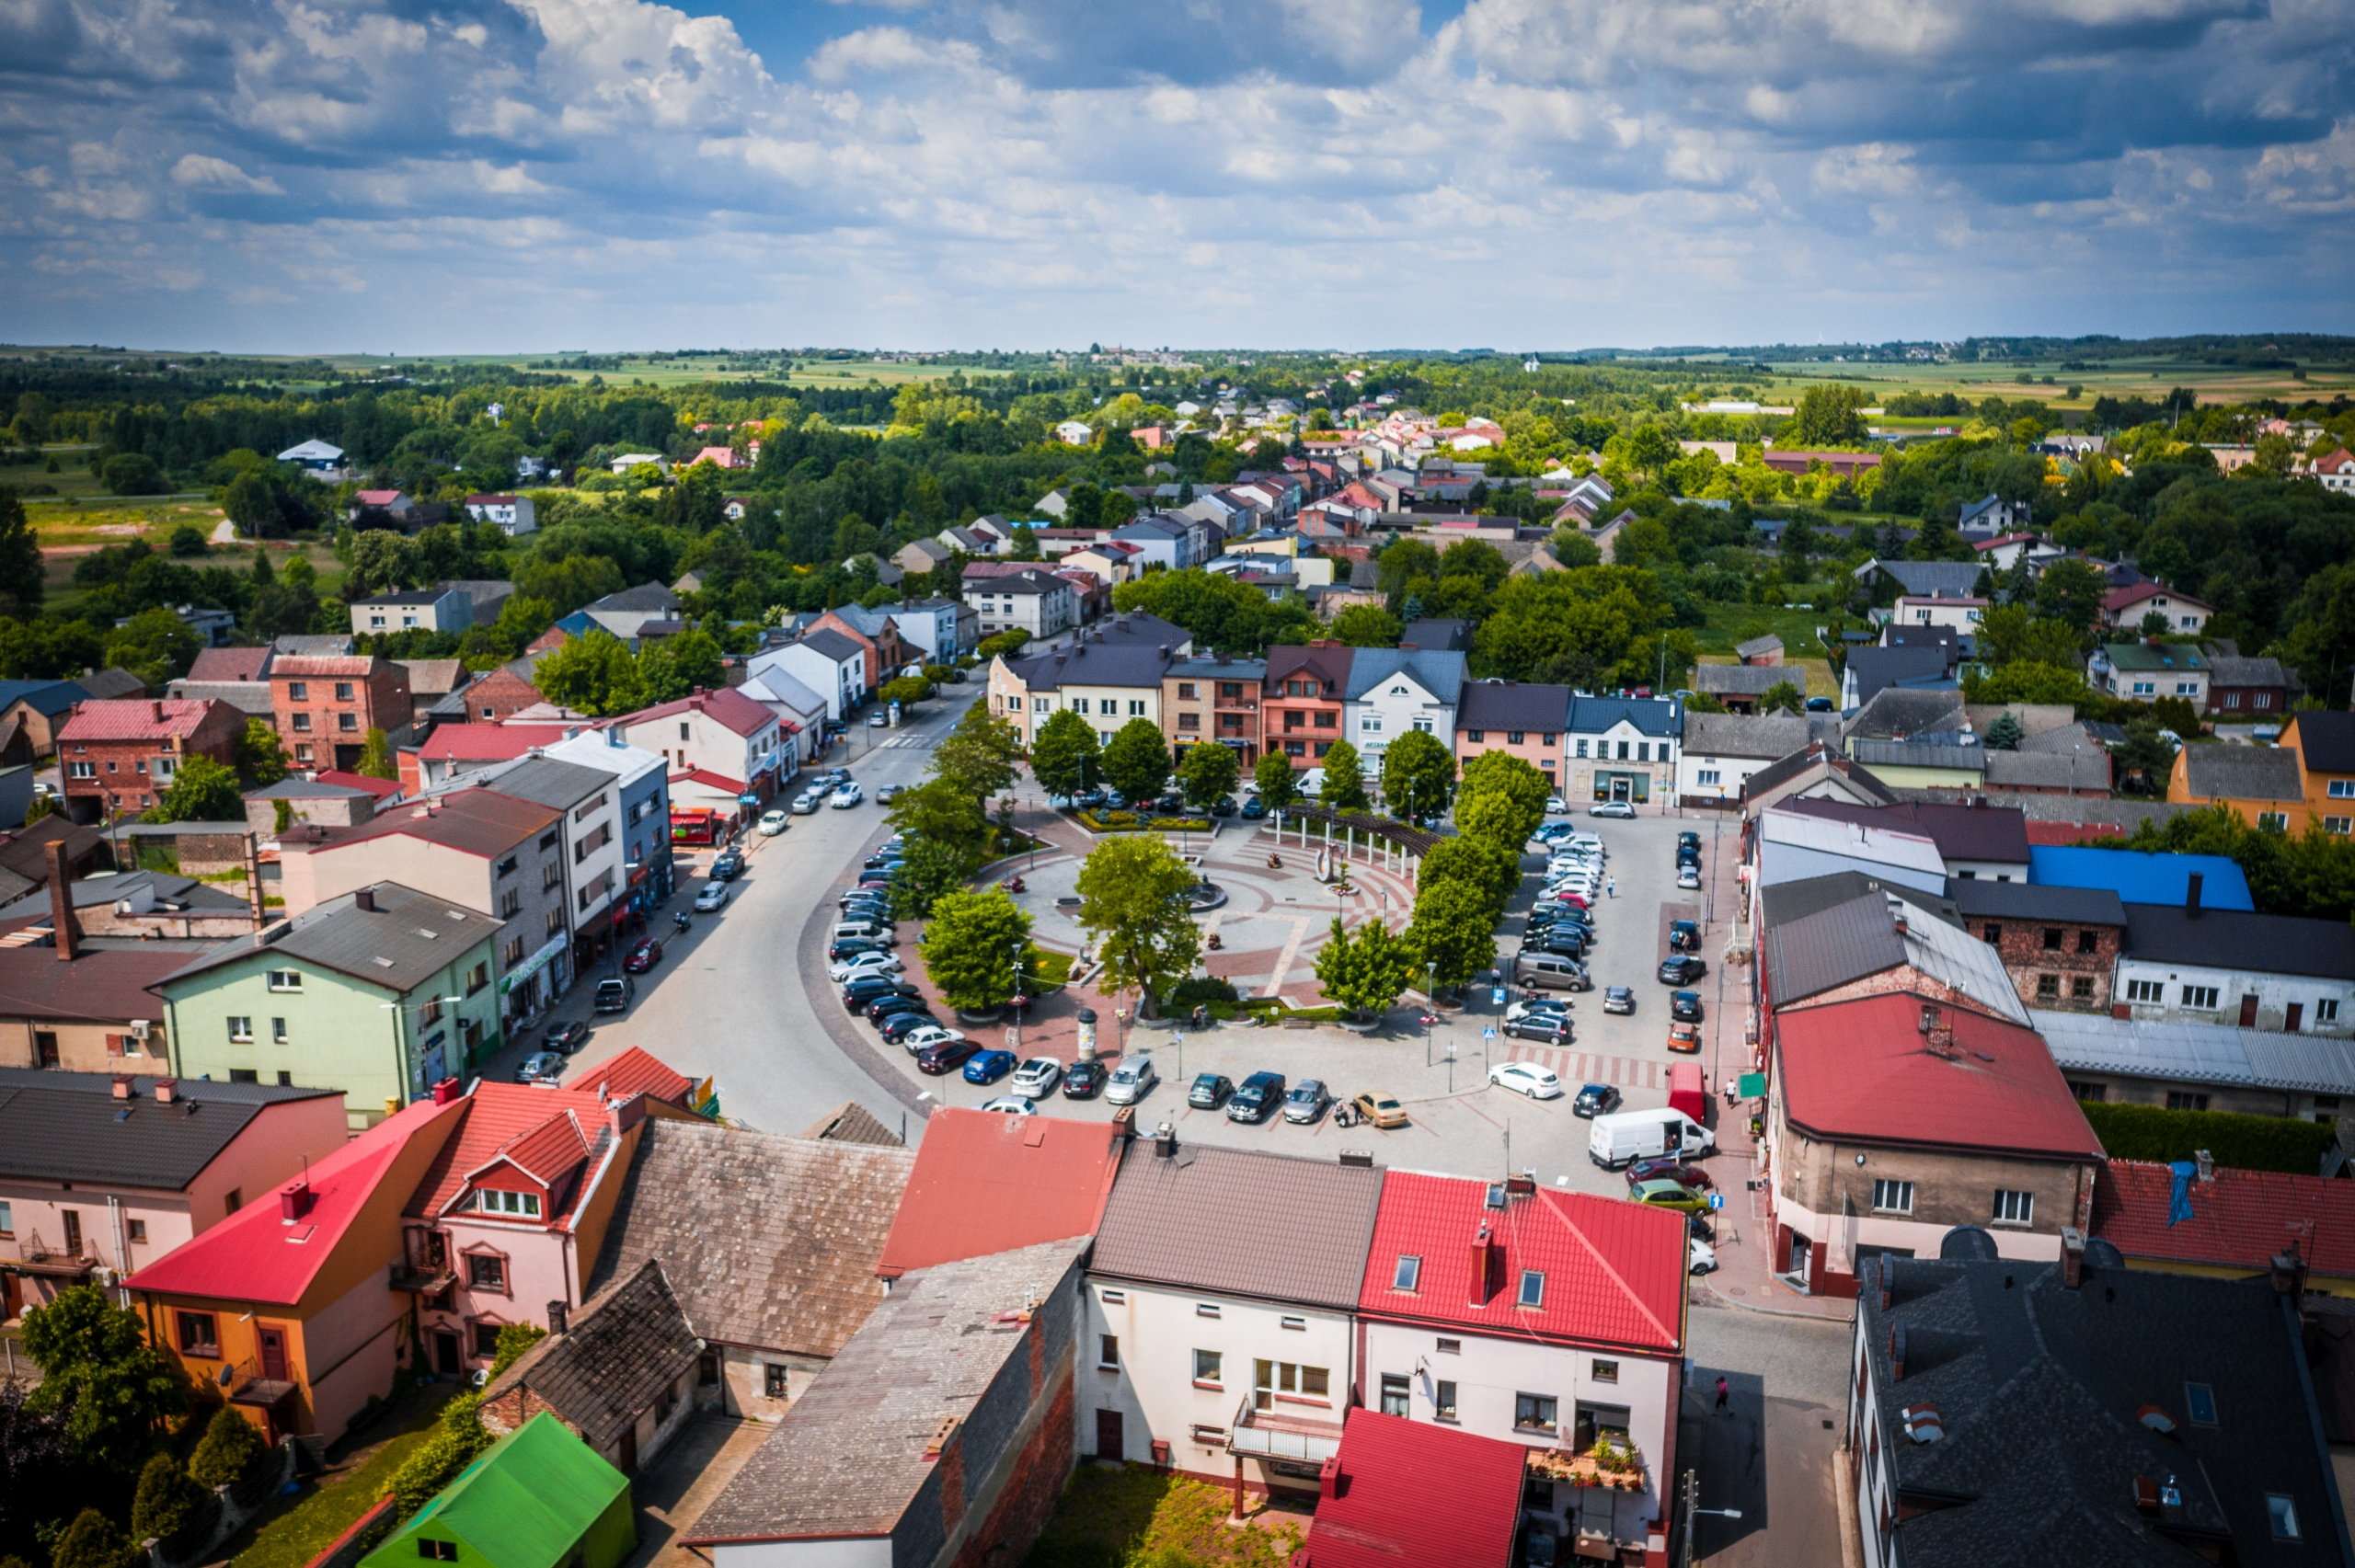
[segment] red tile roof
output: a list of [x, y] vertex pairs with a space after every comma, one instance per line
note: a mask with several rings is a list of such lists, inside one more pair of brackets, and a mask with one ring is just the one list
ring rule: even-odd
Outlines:
[[1018, 1116], [946, 1107], [926, 1120], [916, 1161], [876, 1271], [887, 1279], [915, 1269], [1095, 1233], [1118, 1168], [1120, 1141], [1112, 1125], [1038, 1116]]
[[1919, 1026], [1925, 998], [1899, 993], [1778, 1013], [1775, 1023], [1785, 1113], [1794, 1127], [1815, 1138], [2074, 1159], [2102, 1159], [2103, 1150], [2039, 1034], [1958, 1006], [1943, 1008], [1958, 1051], [1950, 1058], [1931, 1052]]
[[632, 1046], [614, 1058], [580, 1071], [578, 1087], [598, 1091], [607, 1101], [625, 1100], [640, 1093], [676, 1104], [684, 1104], [684, 1097], [694, 1086], [694, 1080], [679, 1073], [640, 1047]]
[[611, 722], [628, 726], [696, 710], [732, 731], [748, 738], [775, 725], [777, 719], [764, 706], [730, 687], [722, 688], [629, 714]]
[[310, 655], [280, 657], [272, 663], [270, 673], [273, 681], [291, 679], [314, 679], [336, 677], [370, 677], [379, 669], [380, 661], [373, 656]]
[[2355, 1277], [2355, 1181], [2217, 1166], [2210, 1184], [2192, 1179], [2188, 1192], [2193, 1219], [2169, 1226], [2174, 1173], [2168, 1164], [2112, 1160], [2096, 1185], [2090, 1233], [2114, 1243], [2128, 1258], [2243, 1268], [2254, 1273], [2266, 1271], [2270, 1258], [2293, 1240], [2315, 1274]]
[[342, 770], [327, 770], [316, 774], [316, 782], [363, 791], [380, 802], [387, 797], [400, 793], [402, 787], [397, 780], [387, 780]]
[[709, 770], [698, 769], [671, 772], [666, 777], [669, 784], [694, 783], [734, 795], [741, 795], [747, 792], [748, 786], [743, 781], [736, 780]]
[[2144, 600], [2165, 594], [2186, 604], [2203, 609], [2210, 608], [2205, 602], [2159, 582], [2146, 580], [2131, 586], [2113, 589], [2107, 594], [2104, 601], [2105, 611], [2115, 612]]
[[243, 1207], [124, 1281], [132, 1289], [282, 1306], [298, 1305], [352, 1225], [375, 1196], [385, 1175], [413, 1139], [447, 1139], [465, 1113], [463, 1100], [443, 1106], [419, 1100], [308, 1167], [313, 1205], [295, 1225], [283, 1224], [275, 1190], [252, 1196]]
[[2074, 846], [2087, 839], [2129, 836], [2124, 829], [2115, 824], [2051, 821], [2029, 818], [2025, 825], [2030, 847], [2060, 847]]
[[210, 700], [166, 699], [121, 699], [83, 702], [76, 706], [57, 738], [62, 741], [117, 741], [185, 738], [193, 734], [217, 704]]
[[569, 1111], [580, 1116], [581, 1127], [592, 1133], [605, 1115], [593, 1093], [481, 1080], [459, 1101], [464, 1121], [436, 1157], [402, 1212], [412, 1219], [436, 1215], [465, 1188], [466, 1178], [513, 1144]]
[[1349, 1410], [1339, 1451], [1336, 1496], [1319, 1502], [1305, 1545], [1290, 1562], [1296, 1568], [1510, 1568], [1528, 1450], [1522, 1445], [1356, 1407]]
[[186, 679], [191, 681], [254, 681], [265, 676], [271, 661], [273, 649], [268, 646], [256, 647], [202, 648], [195, 657]]
[[588, 1159], [592, 1144], [574, 1112], [568, 1109], [547, 1117], [537, 1126], [507, 1140], [473, 1175], [499, 1162], [507, 1162], [552, 1190], [576, 1167]]
[[533, 748], [554, 745], [563, 740], [572, 727], [463, 723], [440, 725], [418, 750], [421, 759], [428, 761], [501, 761], [522, 756]]
[[[1678, 1212], [1554, 1188], [1509, 1196], [1501, 1210], [1485, 1207], [1489, 1185], [1483, 1180], [1394, 1170], [1386, 1174], [1360, 1301], [1360, 1311], [1518, 1335], [1672, 1352], [1683, 1346], [1687, 1254], [1684, 1219]], [[1485, 1225], [1490, 1236], [1488, 1297], [1476, 1306], [1473, 1245]], [[1543, 1305], [1531, 1310], [1517, 1305], [1522, 1271], [1544, 1273]], [[1404, 1255], [1421, 1259], [1416, 1289], [1394, 1290], [1397, 1258]]]

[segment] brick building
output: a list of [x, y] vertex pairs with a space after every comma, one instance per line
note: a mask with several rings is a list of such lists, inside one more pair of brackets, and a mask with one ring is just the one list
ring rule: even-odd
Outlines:
[[411, 704], [406, 671], [395, 661], [373, 656], [299, 656], [276, 658], [270, 670], [276, 727], [298, 770], [356, 769], [370, 729], [400, 730], [411, 722]]
[[1956, 878], [1947, 890], [1968, 931], [1994, 948], [2023, 1004], [2038, 1009], [2100, 1013], [2108, 1010], [2113, 971], [2127, 931], [2124, 907], [2114, 891]]
[[180, 765], [189, 756], [203, 756], [228, 765], [246, 723], [244, 715], [225, 704], [208, 700], [125, 699], [80, 703], [57, 734], [67, 813], [79, 822], [94, 822], [146, 810], [170, 785]]
[[1269, 750], [1279, 750], [1299, 768], [1318, 767], [1334, 742], [1343, 738], [1342, 721], [1352, 648], [1331, 639], [1315, 639], [1306, 647], [1270, 647], [1262, 697], [1262, 745]]
[[1178, 749], [1208, 738], [1234, 749], [1241, 768], [1246, 774], [1256, 763], [1261, 745], [1259, 709], [1266, 675], [1265, 660], [1210, 657], [1182, 660], [1164, 670], [1161, 719], [1166, 739]]

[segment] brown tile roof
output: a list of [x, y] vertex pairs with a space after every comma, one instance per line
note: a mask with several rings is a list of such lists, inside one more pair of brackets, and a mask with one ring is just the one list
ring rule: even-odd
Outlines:
[[[1349, 1310], [1357, 1306], [1383, 1185], [1382, 1170], [1265, 1152], [1178, 1142], [1170, 1157], [1159, 1155], [1155, 1139], [1141, 1138], [1129, 1144], [1099, 1227], [1090, 1272], [1124, 1279]], [[1236, 1216], [1281, 1213], [1294, 1217], [1278, 1248], [1237, 1244]]]
[[646, 1122], [592, 1281], [592, 1289], [638, 1271], [648, 1258], [662, 1258], [700, 1334], [713, 1342], [822, 1356], [833, 1356], [885, 1296], [874, 1272], [915, 1157], [904, 1150], [816, 1141], [660, 1118]]
[[844, 1104], [804, 1130], [799, 1136], [805, 1139], [895, 1147], [903, 1146], [901, 1138], [858, 1104], [853, 1100]]
[[280, 657], [273, 662], [270, 672], [273, 681], [291, 679], [373, 676], [381, 663], [374, 656], [295, 655]]
[[95, 830], [55, 815], [20, 828], [0, 831], [0, 868], [39, 885], [47, 884], [47, 844], [55, 839], [65, 840], [68, 871], [79, 872], [104, 841]]
[[132, 740], [192, 736], [215, 706], [211, 701], [109, 699], [80, 703], [59, 734], [60, 742]]
[[482, 789], [465, 789], [435, 797], [431, 809], [425, 805], [395, 807], [359, 829], [337, 833], [314, 853], [327, 853], [363, 841], [399, 834], [487, 857], [502, 853], [525, 838], [561, 821], [562, 811]]
[[483, 1402], [487, 1416], [502, 1396], [522, 1385], [601, 1450], [615, 1446], [646, 1409], [655, 1408], [663, 1391], [697, 1362], [703, 1345], [671, 1288], [659, 1261], [649, 1258], [635, 1273], [587, 1299], [572, 1316], [567, 1332], [539, 1341], [486, 1390]]
[[135, 1018], [160, 1022], [165, 1016], [164, 1002], [147, 989], [187, 964], [190, 954], [176, 944], [166, 950], [137, 948], [84, 950], [72, 963], [61, 962], [53, 947], [0, 948], [0, 1018], [59, 1020], [120, 1024]]

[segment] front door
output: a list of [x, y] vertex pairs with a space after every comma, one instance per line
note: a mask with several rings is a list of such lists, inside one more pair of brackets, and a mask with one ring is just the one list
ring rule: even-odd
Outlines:
[[288, 1365], [283, 1330], [264, 1326], [259, 1330], [260, 1363], [263, 1379], [272, 1381], [288, 1381]]
[[1096, 1414], [1097, 1431], [1096, 1456], [1099, 1460], [1119, 1461], [1124, 1458], [1123, 1416], [1120, 1411], [1099, 1409]]
[[442, 1376], [456, 1377], [462, 1372], [460, 1340], [454, 1333], [438, 1331], [435, 1335], [436, 1369]]
[[1787, 1271], [1800, 1290], [1809, 1288], [1812, 1247], [1811, 1240], [1793, 1230], [1790, 1235], [1790, 1252]]
[[1614, 801], [1627, 801], [1630, 797], [1630, 780], [1624, 776], [1614, 776], [1612, 781], [1612, 797]]
[[2302, 1021], [2303, 1004], [2298, 1002], [2291, 1002], [2286, 1005], [2283, 1026], [2285, 1032], [2293, 1033], [2299, 1032]]
[[624, 1431], [618, 1448], [618, 1468], [625, 1472], [634, 1472], [638, 1460], [638, 1440], [635, 1422]]
[[2245, 995], [2241, 1000], [2238, 1023], [2241, 1028], [2252, 1028], [2256, 1027], [2258, 999], [2256, 995]]

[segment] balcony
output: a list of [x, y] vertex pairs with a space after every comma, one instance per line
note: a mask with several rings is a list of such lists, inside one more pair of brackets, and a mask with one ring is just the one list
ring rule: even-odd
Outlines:
[[455, 1282], [454, 1273], [444, 1265], [401, 1263], [391, 1266], [388, 1284], [392, 1290], [431, 1297], [451, 1288]]
[[1343, 1429], [1343, 1423], [1289, 1415], [1255, 1409], [1249, 1396], [1244, 1398], [1232, 1426], [1227, 1448], [1234, 1455], [1315, 1465], [1338, 1454]]
[[36, 1230], [19, 1241], [16, 1249], [17, 1255], [14, 1261], [0, 1261], [0, 1269], [22, 1276], [33, 1276], [66, 1280], [77, 1280], [88, 1275], [97, 1265], [97, 1260], [77, 1250], [70, 1251], [47, 1243]]
[[1638, 1493], [1645, 1491], [1644, 1463], [1639, 1451], [1629, 1439], [1606, 1436], [1586, 1449], [1533, 1448], [1527, 1450], [1526, 1471], [1530, 1478], [1568, 1482], [1573, 1487]]

